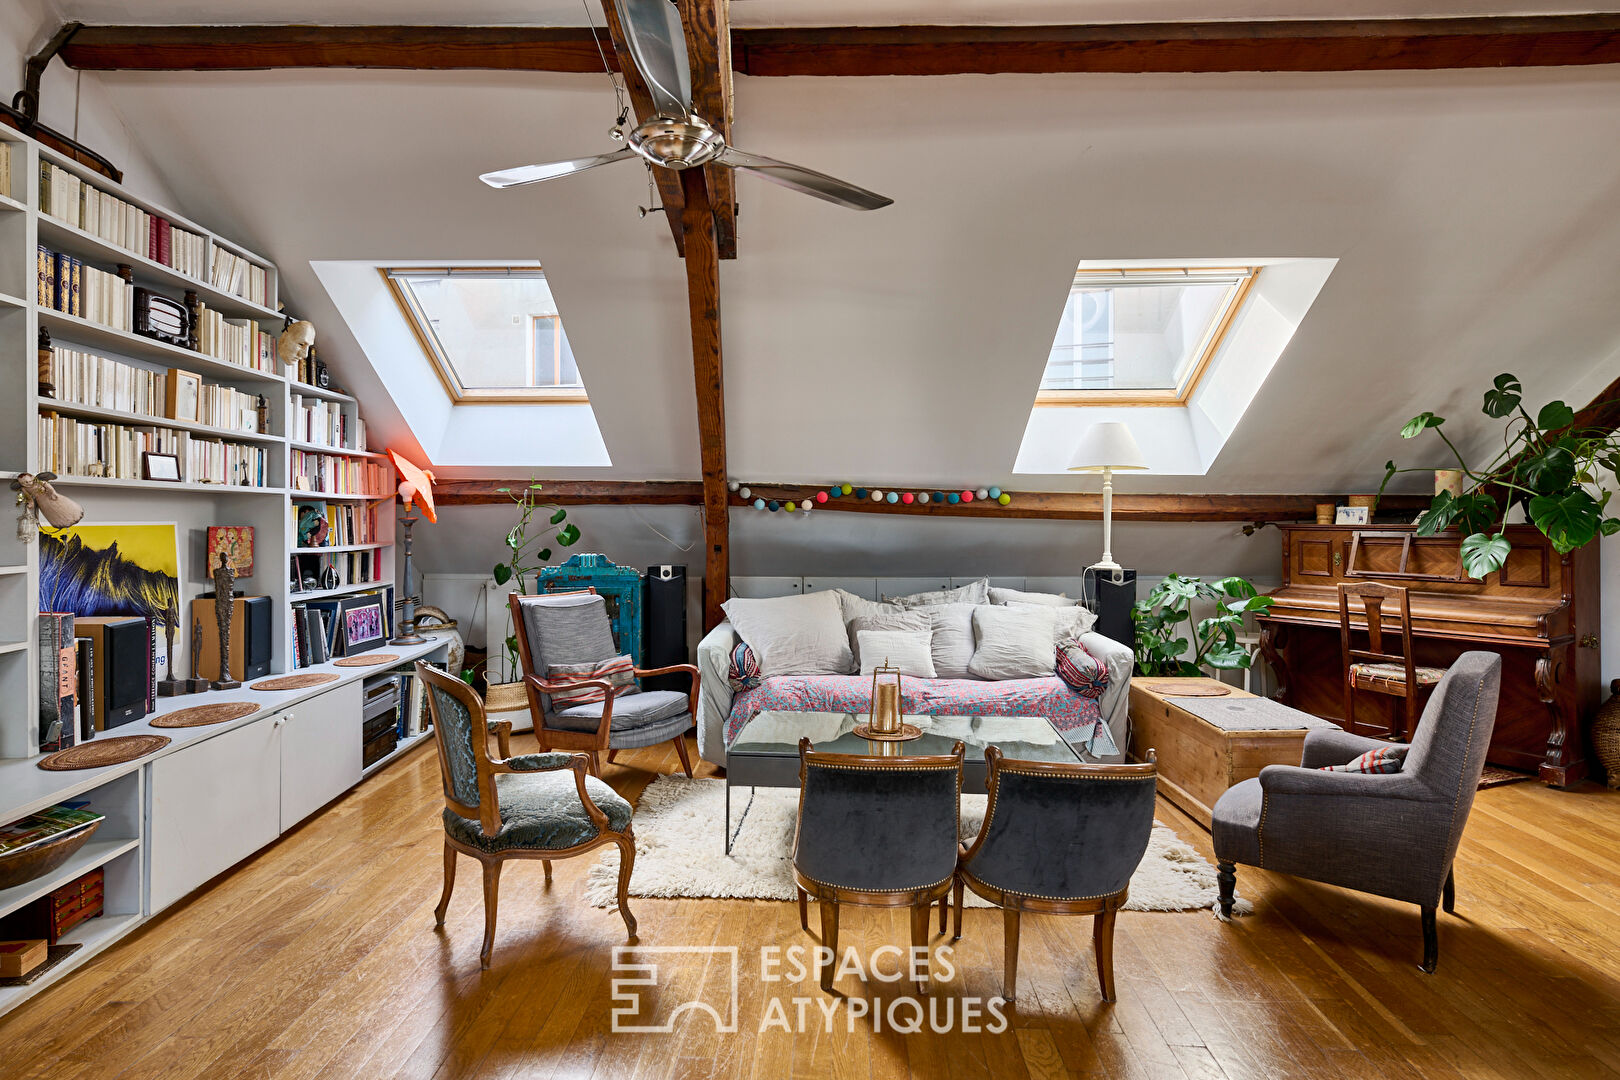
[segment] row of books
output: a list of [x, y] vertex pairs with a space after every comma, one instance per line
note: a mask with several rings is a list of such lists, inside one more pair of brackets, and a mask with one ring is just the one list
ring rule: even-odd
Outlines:
[[354, 594], [346, 597], [311, 600], [294, 604], [291, 609], [293, 620], [293, 667], [298, 668], [325, 663], [346, 653], [340, 618], [345, 606], [352, 607], [355, 601], [374, 596], [380, 603], [383, 613], [383, 633], [385, 638], [395, 636], [393, 590], [390, 585], [373, 591]]
[[12, 142], [0, 141], [0, 196], [12, 197], [12, 163], [14, 151]]
[[196, 314], [197, 351], [220, 360], [259, 371], [276, 373], [276, 336], [266, 333], [250, 319], [227, 319], [219, 312], [199, 303]]
[[270, 459], [267, 448], [212, 439], [157, 425], [124, 424], [73, 418], [47, 410], [40, 414], [38, 425], [40, 467], [61, 475], [160, 480], [168, 478], [157, 475], [147, 476], [142, 464], [147, 454], [174, 455], [179, 461], [179, 481], [251, 487], [268, 487]]
[[[192, 419], [202, 424], [255, 433], [260, 431], [258, 411], [261, 398], [226, 386], [199, 380], [194, 416], [178, 417], [180, 376], [189, 374], [173, 368], [165, 372], [56, 344], [49, 365], [49, 377], [58, 401], [170, 419]], [[188, 402], [183, 412], [191, 412]]]
[[390, 467], [378, 462], [307, 451], [293, 450], [291, 456], [291, 470], [290, 485], [294, 490], [338, 494], [350, 494], [381, 498], [391, 495], [392, 480]]
[[199, 280], [208, 280], [215, 248], [207, 237], [172, 225], [166, 218], [149, 213], [128, 202], [91, 185], [61, 167], [42, 161], [40, 167], [40, 212], [106, 241]]
[[354, 427], [354, 440], [350, 442], [350, 418], [341, 403], [292, 393], [288, 432], [293, 440], [362, 451], [366, 450], [364, 421], [357, 421]]
[[[143, 695], [121, 703], [112, 717], [108, 716], [106, 654], [97, 651], [104, 648], [106, 624], [124, 622], [118, 618], [84, 618], [70, 613], [40, 612], [37, 621], [40, 689], [39, 712], [39, 738], [41, 753], [63, 749], [95, 737], [97, 733], [145, 717], [156, 710], [158, 681], [166, 676], [168, 663], [167, 637], [160, 620], [145, 616], [146, 682]], [[104, 669], [98, 673], [98, 661]]]
[[40, 244], [37, 249], [37, 293], [40, 305], [121, 330], [131, 330], [131, 285], [116, 275], [82, 263], [78, 258], [51, 250]]
[[299, 547], [330, 547], [378, 543], [378, 515], [377, 504], [299, 502], [295, 507], [295, 516], [298, 522], [297, 535]]
[[212, 248], [212, 263], [209, 281], [217, 288], [243, 297], [252, 302], [262, 305], [267, 303], [268, 274], [266, 270], [243, 257], [218, 246]]

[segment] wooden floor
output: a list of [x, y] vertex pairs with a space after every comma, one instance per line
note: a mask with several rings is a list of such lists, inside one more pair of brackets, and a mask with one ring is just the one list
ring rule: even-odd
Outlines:
[[[1606, 1077], [1620, 1075], [1620, 795], [1594, 786], [1564, 794], [1526, 783], [1481, 792], [1457, 864], [1459, 918], [1442, 916], [1439, 973], [1420, 975], [1416, 910], [1327, 887], [1240, 869], [1240, 892], [1256, 901], [1256, 915], [1224, 926], [1205, 913], [1121, 913], [1116, 948], [1118, 1004], [1100, 1003], [1092, 969], [1089, 919], [1025, 916], [1019, 1004], [1005, 1033], [899, 1035], [837, 1012], [830, 1034], [812, 1003], [805, 1034], [758, 1030], [769, 998], [821, 997], [812, 984], [760, 983], [745, 958], [739, 1034], [718, 1036], [707, 1016], [686, 1017], [672, 1034], [610, 1034], [610, 948], [624, 942], [619, 916], [578, 902], [588, 857], [558, 864], [549, 891], [535, 862], [508, 865], [493, 969], [480, 972], [481, 907], [477, 866], [464, 859], [445, 933], [431, 929], [441, 872], [438, 776], [432, 747], [423, 747], [0, 1022], [0, 1076], [71, 1078], [376, 1077], [1130, 1077], [1253, 1080], [1269, 1077]], [[758, 945], [806, 943], [791, 903], [634, 900], [643, 944], [740, 944], [747, 959]], [[1000, 918], [993, 912], [969, 909], [954, 981], [935, 990], [940, 999], [995, 995], [1000, 986]], [[861, 909], [843, 917], [844, 942], [869, 950], [908, 939], [903, 915]], [[669, 748], [626, 753], [606, 777], [629, 795], [677, 765]], [[1208, 834], [1162, 802], [1159, 818], [1209, 855]], [[841, 990], [887, 1000], [906, 991], [845, 978]]]

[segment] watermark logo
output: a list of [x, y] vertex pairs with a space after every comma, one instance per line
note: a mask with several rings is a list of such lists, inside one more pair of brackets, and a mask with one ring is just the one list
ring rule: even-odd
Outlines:
[[[686, 1013], [707, 1013], [713, 1020], [716, 1033], [729, 1034], [738, 1031], [739, 952], [737, 946], [617, 946], [613, 949], [611, 995], [615, 1004], [611, 1012], [611, 1031], [625, 1034], [672, 1033], [679, 1018]], [[661, 989], [668, 989], [675, 977], [696, 975], [697, 996], [666, 1003], [672, 1006], [665, 1012]], [[725, 965], [720, 979], [711, 979], [707, 968], [716, 962]], [[639, 988], [649, 988], [648, 1003]]]

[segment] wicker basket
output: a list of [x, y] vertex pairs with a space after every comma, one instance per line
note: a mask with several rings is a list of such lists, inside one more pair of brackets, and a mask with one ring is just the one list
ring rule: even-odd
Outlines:
[[1620, 790], [1620, 678], [1611, 683], [1611, 696], [1598, 710], [1591, 729], [1591, 734], [1596, 757], [1605, 770], [1607, 787]]

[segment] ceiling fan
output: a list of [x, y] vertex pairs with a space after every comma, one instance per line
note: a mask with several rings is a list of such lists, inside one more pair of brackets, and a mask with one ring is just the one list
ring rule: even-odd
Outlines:
[[530, 165], [484, 174], [479, 179], [495, 188], [514, 187], [557, 178], [637, 156], [658, 167], [681, 170], [711, 163], [752, 172], [773, 183], [855, 210], [874, 210], [891, 204], [894, 200], [814, 170], [738, 150], [727, 144], [719, 131], [693, 112], [689, 62], [679, 13], [672, 0], [607, 0], [615, 5], [635, 64], [644, 77], [656, 113], [623, 135], [629, 145], [611, 153], [544, 164]]

